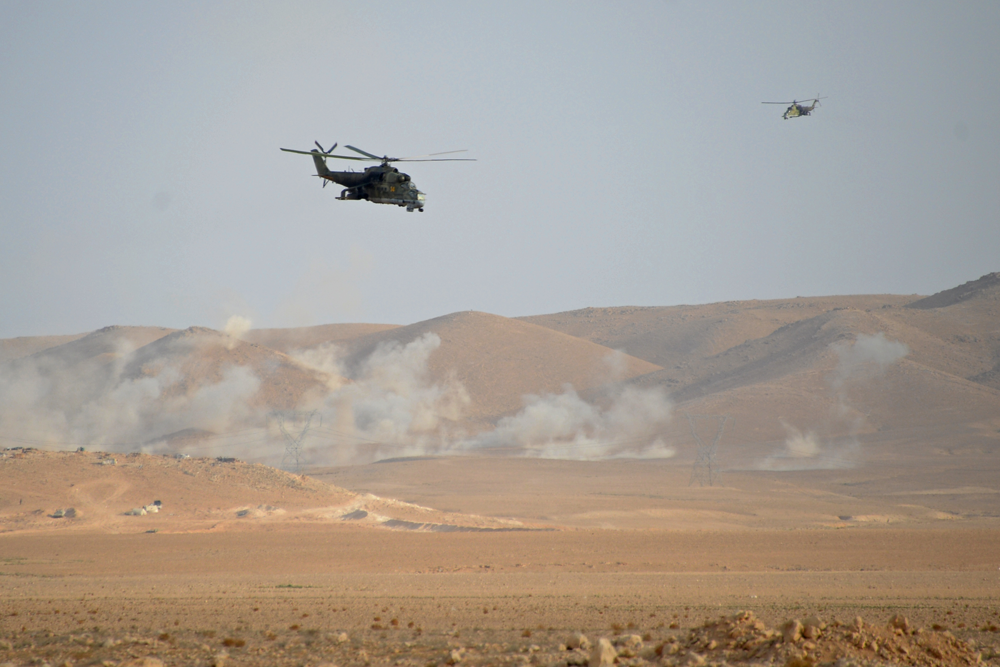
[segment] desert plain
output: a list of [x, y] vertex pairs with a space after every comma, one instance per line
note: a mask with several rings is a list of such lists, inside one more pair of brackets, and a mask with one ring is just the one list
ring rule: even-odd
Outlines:
[[224, 331], [115, 326], [86, 334], [0, 340], [0, 665], [485, 665], [935, 665], [1000, 664], [1000, 273], [933, 295], [832, 296], [655, 308], [597, 308], [517, 319], [466, 311], [407, 326], [350, 324], [263, 331], [234, 320]]

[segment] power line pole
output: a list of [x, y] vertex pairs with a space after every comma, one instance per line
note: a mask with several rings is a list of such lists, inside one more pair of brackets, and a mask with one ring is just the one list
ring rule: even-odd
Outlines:
[[[726, 423], [729, 419], [728, 415], [692, 415], [685, 411], [684, 412], [689, 422], [692, 434], [698, 446], [689, 487], [697, 481], [700, 486], [712, 486], [718, 479], [719, 473], [715, 458], [718, 445], [723, 435]], [[697, 423], [698, 419], [714, 421], [717, 425], [718, 430], [711, 444], [706, 447], [698, 432]]]
[[[296, 474], [300, 473], [300, 464], [302, 444], [312, 424], [313, 419], [318, 417], [319, 421], [318, 426], [322, 425], [322, 417], [317, 410], [307, 412], [293, 411], [272, 411], [269, 415], [277, 424], [286, 441], [285, 451], [279, 467], [284, 469], [286, 460], [294, 459]], [[296, 429], [293, 424], [301, 425]], [[299, 431], [296, 436], [293, 431]], [[291, 427], [292, 432], [288, 431]]]

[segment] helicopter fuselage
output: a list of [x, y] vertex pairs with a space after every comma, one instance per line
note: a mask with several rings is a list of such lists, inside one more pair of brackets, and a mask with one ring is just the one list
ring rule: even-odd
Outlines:
[[338, 198], [342, 200], [365, 200], [377, 203], [395, 205], [407, 208], [409, 212], [416, 210], [422, 212], [426, 201], [426, 195], [417, 189], [410, 176], [387, 164], [369, 167], [362, 172], [342, 171], [333, 171], [328, 169], [320, 156], [316, 154], [315, 159], [318, 175], [322, 178], [346, 187]]

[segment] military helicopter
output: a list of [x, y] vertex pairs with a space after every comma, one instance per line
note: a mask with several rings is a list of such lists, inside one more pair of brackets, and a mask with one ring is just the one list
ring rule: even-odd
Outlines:
[[[346, 187], [337, 199], [344, 200], [367, 200], [374, 203], [389, 204], [405, 207], [409, 213], [415, 210], [424, 211], [426, 195], [418, 190], [408, 174], [403, 173], [390, 164], [395, 162], [458, 161], [476, 161], [468, 158], [438, 158], [433, 156], [465, 152], [465, 150], [449, 151], [422, 156], [398, 158], [385, 156], [380, 157], [349, 145], [344, 147], [365, 157], [332, 154], [338, 144], [334, 143], [330, 149], [325, 150], [321, 144], [315, 142], [319, 150], [304, 151], [282, 148], [282, 151], [312, 156], [319, 177], [323, 179], [323, 188], [330, 181]], [[367, 167], [363, 172], [343, 171], [331, 171], [326, 164], [326, 158], [371, 162], [380, 162], [378, 166]]]
[[795, 118], [802, 116], [808, 116], [818, 106], [822, 106], [818, 103], [820, 99], [826, 99], [826, 97], [820, 97], [811, 99], [812, 105], [808, 106], [798, 103], [795, 99], [791, 102], [764, 102], [761, 104], [791, 104], [783, 115], [783, 119]]

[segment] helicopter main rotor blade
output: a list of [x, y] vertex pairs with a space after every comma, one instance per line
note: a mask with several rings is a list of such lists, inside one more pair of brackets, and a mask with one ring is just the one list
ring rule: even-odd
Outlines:
[[346, 145], [345, 147], [358, 153], [366, 156], [371, 159], [381, 161], [384, 159], [350, 145]]
[[442, 152], [433, 153], [424, 155], [414, 156], [409, 156], [396, 159], [398, 160], [415, 160], [421, 158], [429, 158], [440, 155], [451, 154], [463, 152], [468, 152], [467, 149], [460, 149], [462, 150], [457, 150]]
[[420, 162], [443, 161], [477, 161], [476, 159], [462, 158], [433, 158], [429, 159], [409, 158], [395, 158], [388, 161], [399, 162], [397, 161], [410, 162]]
[[350, 156], [334, 155], [326, 153], [321, 153], [315, 150], [309, 151], [305, 151], [283, 148], [279, 149], [283, 151], [293, 153], [313, 156], [318, 155], [325, 158], [332, 158], [362, 161], [367, 161], [369, 159]]
[[762, 102], [762, 104], [779, 104], [777, 105], [793, 104], [797, 103], [796, 101], [793, 101], [789, 102]]

